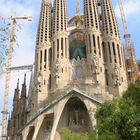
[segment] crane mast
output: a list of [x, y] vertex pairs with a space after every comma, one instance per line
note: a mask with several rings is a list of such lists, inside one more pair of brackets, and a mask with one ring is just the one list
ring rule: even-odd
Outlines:
[[76, 16], [78, 16], [79, 18], [80, 14], [80, 0], [76, 0]]
[[79, 26], [82, 22], [81, 16], [80, 13], [80, 0], [76, 0], [76, 27], [79, 28]]
[[14, 40], [14, 36], [16, 28], [15, 23], [16, 25], [16, 21], [14, 19], [13, 24], [13, 26], [10, 37], [10, 46], [8, 52], [7, 66], [5, 67], [7, 67], [5, 81], [5, 88], [3, 100], [3, 109], [1, 113], [2, 113], [2, 136], [1, 134], [2, 140], [3, 140], [5, 139], [7, 135], [7, 130], [6, 132], [7, 126], [7, 122], [8, 106], [8, 95], [9, 91], [10, 77], [10, 71], [11, 70], [7, 69], [11, 67], [13, 52]]
[[26, 16], [18, 17], [14, 15], [14, 16], [11, 17], [12, 23], [12, 28], [10, 36], [10, 46], [8, 50], [7, 61], [6, 69], [5, 86], [3, 100], [3, 108], [1, 114], [2, 112], [2, 129], [1, 140], [6, 140], [7, 136], [7, 124], [8, 108], [8, 103], [9, 89], [10, 81], [11, 71], [10, 69], [12, 64], [13, 52], [14, 45], [15, 39], [15, 35], [16, 29], [17, 19], [26, 19], [30, 21], [32, 17], [28, 17], [30, 16], [26, 17]]
[[128, 83], [132, 83], [136, 81], [138, 78], [138, 68], [135, 54], [135, 50], [131, 41], [131, 35], [128, 30], [126, 19], [125, 14], [123, 7], [122, 1], [120, 0], [118, 0], [119, 8], [122, 20], [124, 32], [125, 46], [125, 51], [126, 63], [127, 75]]

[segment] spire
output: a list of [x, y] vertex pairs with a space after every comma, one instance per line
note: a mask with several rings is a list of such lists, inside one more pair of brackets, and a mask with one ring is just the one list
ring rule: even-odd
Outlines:
[[24, 81], [22, 85], [21, 96], [21, 98], [24, 97], [26, 98], [26, 73], [24, 76]]
[[98, 13], [98, 9], [97, 0], [84, 0], [84, 10], [85, 24], [85, 28], [88, 29], [86, 28], [91, 28], [94, 29], [92, 28], [99, 30], [99, 24]]
[[[88, 69], [87, 70], [88, 77], [90, 77], [94, 82], [94, 83], [98, 84], [98, 86], [104, 90], [106, 90], [102, 88], [102, 84], [103, 86], [105, 82], [104, 73], [103, 59], [101, 43], [102, 43], [102, 40], [100, 28], [99, 9], [98, 11], [99, 7], [97, 6], [100, 6], [98, 2], [100, 1], [96, 0], [84, 0], [84, 18], [85, 22], [86, 46], [86, 52], [88, 64], [87, 65]], [[100, 68], [102, 68], [101, 72], [100, 69]]]
[[101, 18], [102, 16], [102, 31], [106, 34], [110, 34], [120, 38], [120, 36], [118, 28], [117, 21], [115, 15], [115, 14], [112, 3], [111, 4], [111, 0], [101, 0], [101, 5], [102, 13]]
[[50, 43], [51, 33], [51, 1], [49, 0], [42, 0], [42, 3], [40, 15], [39, 25], [38, 27], [37, 38], [36, 45], [39, 46], [40, 46], [41, 43]]
[[9, 111], [9, 117], [8, 119], [10, 122], [11, 118], [11, 113]]
[[[101, 0], [101, 10], [102, 30], [103, 46], [103, 51], [105, 66], [105, 74], [107, 79], [106, 81], [106, 85], [108, 88], [109, 93], [113, 93], [115, 97], [116, 96], [122, 96], [123, 91], [127, 88], [126, 76], [126, 72], [125, 65], [123, 48], [122, 43], [120, 39], [120, 36], [116, 19], [115, 14], [111, 0]], [[112, 77], [113, 78], [108, 78], [108, 77]]]
[[19, 89], [19, 80], [18, 78], [17, 85], [17, 89]]
[[100, 28], [99, 21], [98, 8], [98, 4], [97, 0], [84, 0], [84, 12], [85, 26], [87, 38], [87, 57], [89, 56], [90, 58], [90, 54], [96, 54], [98, 57], [98, 53], [100, 57], [101, 55], [101, 43]]
[[[52, 35], [52, 68], [53, 66], [52, 70], [54, 74], [53, 74], [55, 78], [51, 78], [51, 83], [52, 87], [50, 88], [61, 88], [66, 85], [69, 80], [69, 76], [67, 76], [66, 75], [63, 71], [64, 69], [67, 71], [67, 75], [68, 75], [69, 75], [69, 71], [70, 72], [68, 67], [69, 65], [69, 46], [68, 39], [67, 24], [66, 6], [66, 0], [54, 0], [53, 13], [53, 18]], [[58, 82], [62, 80], [65, 80], [65, 83], [61, 84], [62, 83]], [[57, 62], [59, 63], [56, 63]], [[62, 69], [62, 72], [61, 70]]]
[[26, 74], [25, 72], [24, 79], [24, 85], [26, 85]]
[[64, 0], [54, 0], [54, 5], [53, 22], [53, 27], [52, 31], [53, 30], [52, 38], [53, 44], [52, 42], [53, 46], [52, 45], [53, 54], [52, 52], [53, 56], [52, 59], [54, 62], [55, 63], [57, 59], [69, 59], [69, 51], [68, 40], [67, 27], [67, 23], [66, 6], [66, 1]]
[[54, 6], [53, 21], [53, 34], [55, 34], [59, 32], [65, 32], [67, 29], [67, 22], [66, 7], [66, 1], [64, 0], [54, 0]]
[[10, 113], [9, 114], [8, 122], [7, 129], [7, 135], [10, 136], [11, 134], [11, 123], [12, 119]]
[[19, 78], [17, 81], [17, 88], [15, 89], [14, 98], [13, 100], [16, 101], [20, 100], [19, 99]]

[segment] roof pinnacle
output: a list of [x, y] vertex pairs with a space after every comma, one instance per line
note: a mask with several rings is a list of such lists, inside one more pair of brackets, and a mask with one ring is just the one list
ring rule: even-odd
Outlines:
[[26, 72], [24, 75], [24, 85], [26, 85]]
[[19, 78], [17, 81], [17, 89], [19, 89]]

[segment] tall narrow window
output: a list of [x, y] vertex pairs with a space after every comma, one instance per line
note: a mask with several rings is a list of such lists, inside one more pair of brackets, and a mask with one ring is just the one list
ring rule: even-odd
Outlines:
[[106, 68], [105, 71], [105, 75], [106, 85], [108, 86], [109, 85], [108, 72]]
[[42, 51], [40, 51], [40, 71], [42, 68]]
[[117, 49], [118, 51], [119, 63], [121, 67], [121, 58], [120, 54], [119, 45], [117, 43]]
[[51, 89], [51, 75], [50, 73], [49, 79], [49, 83], [48, 88]]
[[53, 42], [53, 62], [55, 58], [55, 42]]
[[57, 39], [57, 58], [59, 58], [59, 39]]
[[38, 70], [38, 64], [39, 66], [38, 61], [38, 52], [36, 55], [36, 74]]
[[65, 57], [67, 58], [67, 50], [68, 52], [67, 47], [67, 38], [65, 38], [65, 54], [66, 56]]
[[99, 55], [100, 56], [101, 56], [100, 43], [100, 39], [98, 35], [97, 39], [98, 43]]
[[42, 63], [42, 51], [40, 51], [40, 63]]
[[110, 63], [112, 63], [111, 50], [110, 42], [108, 42], [108, 46], [109, 52]]
[[49, 51], [49, 61], [48, 59], [49, 63], [49, 67], [51, 67], [52, 63], [52, 48], [50, 48]]
[[63, 38], [61, 38], [61, 55], [63, 59]]
[[112, 43], [113, 50], [114, 58], [114, 62], [117, 62], [116, 57], [115, 45], [113, 41]]
[[89, 41], [89, 50], [91, 54], [91, 41], [90, 34], [88, 35]]
[[44, 55], [44, 62], [46, 62], [47, 56], [47, 50], [45, 48]]
[[122, 46], [120, 49], [120, 53], [122, 57], [122, 60], [123, 68], [125, 68], [125, 61], [124, 52], [124, 48]]
[[114, 42], [112, 42], [113, 50], [114, 57], [116, 54], [115, 50], [115, 46]]
[[103, 54], [104, 62], [107, 62], [107, 56], [106, 47], [106, 43], [104, 42], [102, 42]]
[[95, 35], [93, 33], [92, 38], [93, 36], [93, 40], [94, 50], [95, 55], [96, 53], [96, 44], [95, 39]]

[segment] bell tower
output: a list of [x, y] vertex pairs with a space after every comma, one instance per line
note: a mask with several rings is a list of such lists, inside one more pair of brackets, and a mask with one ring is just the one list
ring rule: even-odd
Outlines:
[[127, 86], [126, 70], [125, 65], [124, 55], [123, 46], [120, 38], [120, 34], [118, 28], [117, 22], [113, 8], [112, 4], [110, 0], [101, 0], [101, 9], [102, 9], [101, 13], [102, 21], [101, 19], [102, 25], [102, 35], [103, 41], [102, 46], [103, 44], [103, 49], [105, 68], [106, 86], [109, 92], [113, 94], [115, 96], [121, 96], [121, 93], [126, 90]]
[[33, 96], [34, 101], [33, 106], [35, 107], [39, 106], [38, 107], [42, 104], [48, 96], [48, 94], [50, 87], [50, 77], [51, 71], [50, 73], [51, 67], [51, 55], [52, 51], [51, 46], [51, 0], [42, 0], [42, 4], [41, 8], [39, 25], [38, 28], [36, 44], [35, 57], [35, 63], [34, 78], [35, 90]]
[[64, 0], [54, 0], [53, 14], [52, 37], [52, 77], [51, 75], [52, 83], [52, 89], [58, 89], [62, 88], [68, 84], [69, 80], [69, 46], [68, 39], [67, 24], [66, 6], [66, 1]]
[[91, 83], [96, 85], [105, 92], [105, 86], [104, 69], [103, 61], [102, 46], [102, 41], [100, 27], [100, 21], [99, 17], [98, 4], [97, 0], [84, 0], [84, 15], [86, 39], [86, 44], [87, 48], [86, 50], [87, 56], [88, 78], [93, 82]]

